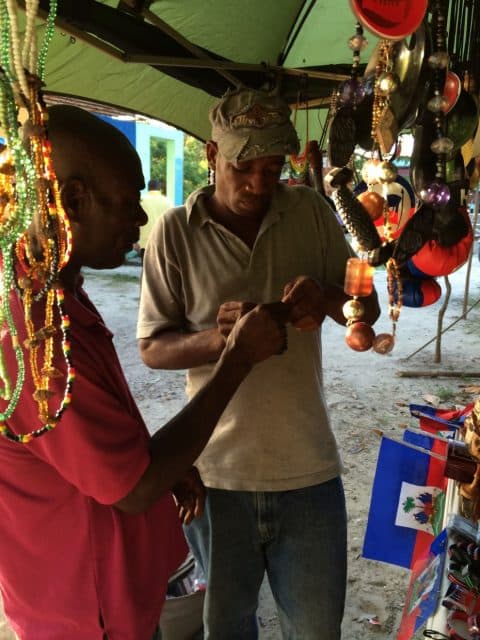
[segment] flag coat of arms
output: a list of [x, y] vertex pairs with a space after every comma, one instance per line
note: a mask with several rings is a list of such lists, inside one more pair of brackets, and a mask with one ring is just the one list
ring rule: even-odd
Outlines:
[[416, 562], [427, 554], [435, 535], [440, 531], [443, 518], [444, 501], [447, 479], [444, 475], [445, 459], [413, 445], [383, 437], [381, 442], [373, 486], [366, 532], [363, 549], [363, 557], [388, 563], [411, 569]]
[[402, 481], [399, 500], [395, 522], [396, 526], [410, 527], [419, 531], [423, 531], [431, 535], [435, 536], [439, 534], [443, 527], [443, 517], [445, 498], [445, 493], [439, 488], [432, 486], [420, 486]]
[[428, 555], [424, 558], [418, 561], [412, 569], [409, 586], [405, 602], [403, 613], [396, 640], [410, 640], [426, 623], [429, 617], [433, 615], [437, 608], [440, 595], [445, 563], [446, 549], [448, 542], [447, 533], [445, 528], [433, 542]]

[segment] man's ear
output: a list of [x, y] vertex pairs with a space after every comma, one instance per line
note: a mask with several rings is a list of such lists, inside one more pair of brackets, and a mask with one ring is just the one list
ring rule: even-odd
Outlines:
[[71, 221], [77, 221], [80, 219], [82, 211], [88, 202], [89, 196], [89, 191], [85, 183], [81, 178], [71, 177], [66, 180], [62, 185], [60, 189], [61, 200], [68, 217]]
[[210, 170], [215, 171], [216, 167], [216, 160], [218, 153], [218, 147], [216, 142], [209, 140], [206, 144], [206, 152], [208, 164]]

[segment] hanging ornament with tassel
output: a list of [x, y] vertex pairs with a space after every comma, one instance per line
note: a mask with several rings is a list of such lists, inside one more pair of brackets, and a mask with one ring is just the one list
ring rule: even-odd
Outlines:
[[[310, 143], [309, 138], [309, 120], [308, 101], [304, 101], [304, 105], [306, 113], [306, 138], [304, 147], [302, 152], [298, 154], [291, 154], [289, 157], [289, 172], [288, 185], [303, 185], [312, 186], [310, 181], [309, 160], [309, 147]], [[297, 101], [295, 109], [293, 123], [296, 128], [297, 114], [302, 104], [299, 93], [297, 97]]]

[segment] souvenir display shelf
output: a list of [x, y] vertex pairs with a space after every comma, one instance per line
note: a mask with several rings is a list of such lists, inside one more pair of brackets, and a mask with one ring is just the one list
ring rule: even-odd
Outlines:
[[[446, 607], [441, 605], [441, 599], [448, 589], [449, 583], [447, 576], [447, 572], [448, 560], [444, 568], [439, 597], [438, 606], [434, 615], [429, 618], [426, 625], [426, 629], [433, 630], [446, 635], [448, 634], [447, 627], [447, 618], [449, 611]], [[445, 528], [451, 514], [455, 514], [459, 513], [460, 499], [457, 480], [448, 479], [443, 524]]]

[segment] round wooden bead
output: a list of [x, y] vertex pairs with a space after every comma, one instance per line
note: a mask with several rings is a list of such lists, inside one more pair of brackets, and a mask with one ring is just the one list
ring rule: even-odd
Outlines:
[[395, 342], [394, 336], [386, 333], [382, 333], [375, 336], [372, 346], [374, 351], [379, 354], [383, 355], [387, 354], [391, 352], [394, 346]]
[[356, 351], [362, 352], [371, 349], [375, 335], [371, 326], [364, 322], [358, 321], [360, 322], [355, 322], [348, 327], [346, 332], [345, 341], [350, 348]]
[[358, 300], [353, 299], [349, 300], [343, 305], [342, 310], [344, 317], [348, 320], [359, 320], [363, 316], [364, 312], [364, 305]]

